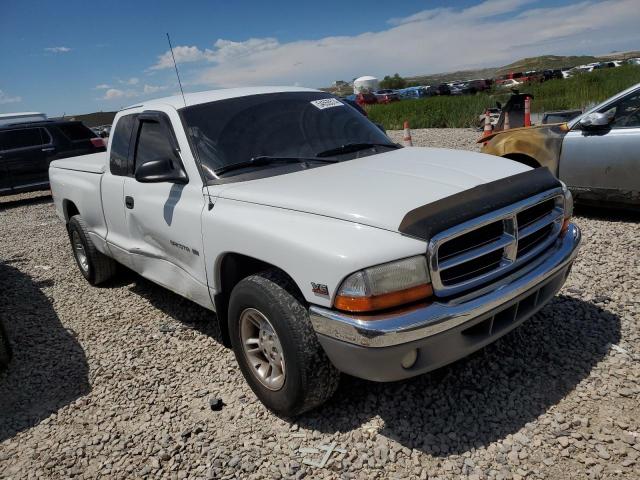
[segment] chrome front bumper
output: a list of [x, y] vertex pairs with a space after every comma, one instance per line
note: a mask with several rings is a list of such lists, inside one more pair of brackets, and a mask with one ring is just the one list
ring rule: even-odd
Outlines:
[[494, 311], [532, 290], [571, 265], [576, 255], [581, 239], [580, 229], [574, 224], [570, 224], [564, 236], [558, 239], [555, 245], [544, 254], [517, 271], [498, 282], [458, 298], [441, 303], [437, 300], [431, 303], [406, 310], [389, 312], [377, 315], [354, 315], [316, 306], [310, 306], [310, 316], [312, 324], [317, 334], [357, 346], [371, 348], [383, 348], [412, 342], [436, 335], [473, 321]]

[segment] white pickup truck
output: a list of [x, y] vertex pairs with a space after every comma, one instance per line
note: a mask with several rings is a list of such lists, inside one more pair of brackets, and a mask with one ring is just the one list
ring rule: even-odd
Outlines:
[[391, 381], [414, 376], [450, 363], [496, 340], [534, 314], [554, 296], [565, 281], [580, 243], [580, 231], [570, 220], [573, 206], [570, 193], [549, 171], [482, 154], [431, 148], [401, 148], [355, 109], [324, 92], [309, 89], [273, 87], [219, 90], [149, 101], [118, 112], [106, 152], [52, 162], [49, 173], [57, 213], [67, 226], [72, 249], [80, 271], [91, 284], [103, 282], [115, 274], [117, 263], [215, 312], [225, 342], [232, 347], [246, 380], [263, 404], [280, 414], [295, 415], [321, 404], [334, 393], [341, 372], [375, 381]]

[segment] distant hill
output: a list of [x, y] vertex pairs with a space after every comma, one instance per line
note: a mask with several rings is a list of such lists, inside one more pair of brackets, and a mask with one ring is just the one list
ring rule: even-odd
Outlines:
[[511, 72], [516, 72], [534, 70], [557, 69], [557, 68], [570, 67], [601, 61], [598, 57], [592, 56], [565, 56], [547, 55], [543, 56], [525, 58], [496, 69], [496, 75], [502, 75]]
[[491, 78], [511, 72], [552, 69], [567, 67], [573, 67], [579, 65], [608, 60], [632, 58], [640, 56], [640, 51], [634, 51], [630, 52], [615, 52], [610, 54], [597, 56], [581, 55], [583, 56], [569, 56], [547, 55], [524, 58], [507, 65], [499, 67], [493, 67], [476, 70], [464, 70], [460, 71], [410, 77], [406, 77], [407, 81], [411, 83], [430, 85], [449, 82], [457, 80], [466, 80], [478, 78]]
[[[486, 78], [491, 78], [511, 72], [534, 70], [555, 69], [565, 67], [573, 67], [579, 65], [608, 60], [616, 60], [640, 57], [640, 51], [632, 51], [630, 52], [614, 52], [605, 55], [593, 56], [586, 55], [576, 56], [545, 55], [520, 59], [510, 64], [499, 67], [491, 67], [473, 70], [464, 70], [434, 74], [405, 77], [409, 85], [433, 85], [455, 81]], [[344, 94], [352, 93], [352, 86], [344, 86], [339, 93]], [[326, 88], [322, 90], [334, 92], [335, 88]]]
[[409, 84], [420, 85], [435, 85], [454, 81], [475, 79], [494, 78], [497, 68], [492, 67], [478, 70], [465, 70], [427, 75], [422, 75], [410, 77], [405, 77]]
[[117, 112], [116, 111], [110, 112], [104, 112], [102, 111], [93, 113], [77, 115], [68, 115], [63, 118], [70, 120], [75, 120], [82, 121], [86, 126], [90, 127], [94, 127], [104, 125], [111, 125]]

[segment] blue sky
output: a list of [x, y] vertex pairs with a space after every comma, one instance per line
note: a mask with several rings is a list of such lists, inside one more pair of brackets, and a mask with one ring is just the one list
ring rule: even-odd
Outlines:
[[486, 0], [439, 1], [409, 0], [390, 2], [326, 0], [320, 4], [295, 1], [109, 1], [105, 2], [4, 0], [0, 9], [0, 112], [36, 110], [55, 115], [117, 109], [143, 99], [174, 94], [177, 90], [174, 72], [167, 56], [166, 31], [171, 33], [186, 92], [231, 86], [265, 84], [295, 84], [313, 87], [325, 86], [337, 79], [348, 79], [365, 74], [380, 76], [396, 72], [407, 75], [505, 64], [522, 57], [543, 54], [596, 54], [619, 50], [640, 49], [640, 11], [637, 0], [580, 1]]

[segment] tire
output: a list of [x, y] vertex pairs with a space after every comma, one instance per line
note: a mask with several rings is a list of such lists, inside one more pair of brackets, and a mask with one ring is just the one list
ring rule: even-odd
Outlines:
[[[295, 416], [319, 406], [331, 397], [339, 384], [340, 374], [330, 362], [319, 343], [310, 321], [308, 311], [293, 282], [283, 273], [274, 269], [250, 276], [240, 281], [233, 290], [230, 297], [228, 320], [232, 346], [238, 363], [247, 382], [260, 401], [268, 408], [277, 414], [289, 417]], [[249, 348], [245, 349], [243, 339], [249, 338], [248, 330], [256, 326], [251, 317], [263, 323], [265, 318], [275, 334], [275, 341], [269, 344], [268, 334], [261, 347], [255, 347], [258, 353], [248, 353]], [[260, 364], [256, 356], [264, 358], [264, 343], [270, 353], [269, 345], [275, 346], [273, 364], [269, 360], [269, 365], [278, 365], [268, 370], [273, 377], [261, 380], [255, 365]], [[261, 339], [264, 331], [269, 332], [269, 328], [254, 330]], [[283, 381], [275, 374], [284, 370]], [[247, 321], [252, 326], [247, 328]], [[277, 362], [281, 357], [284, 362]]]
[[0, 371], [7, 367], [11, 358], [12, 354], [10, 346], [8, 337], [1, 323], [0, 324]]
[[68, 221], [68, 232], [74, 258], [79, 269], [87, 281], [92, 285], [97, 285], [111, 278], [115, 275], [117, 265], [115, 261], [98, 251], [88, 235], [88, 230], [84, 221], [79, 215], [75, 215]]

